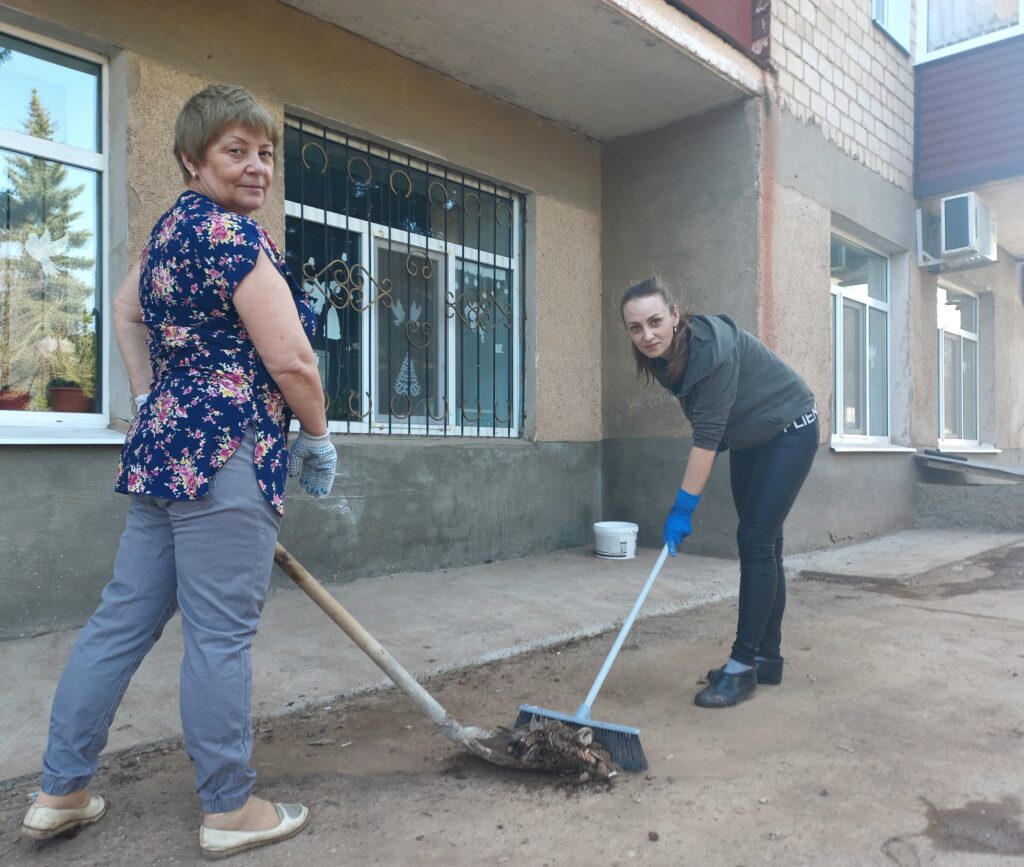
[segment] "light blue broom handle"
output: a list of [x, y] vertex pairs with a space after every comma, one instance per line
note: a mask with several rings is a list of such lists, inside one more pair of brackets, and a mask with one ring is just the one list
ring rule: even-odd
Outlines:
[[643, 605], [652, 586], [668, 556], [668, 546], [664, 545], [652, 570], [631, 611], [625, 621], [613, 645], [584, 702], [576, 712], [575, 716], [579, 718], [589, 720], [592, 706], [639, 612]]

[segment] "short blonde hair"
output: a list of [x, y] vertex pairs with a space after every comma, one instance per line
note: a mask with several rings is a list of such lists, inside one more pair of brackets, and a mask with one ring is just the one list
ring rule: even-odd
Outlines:
[[175, 126], [173, 152], [187, 184], [191, 175], [185, 164], [185, 158], [197, 164], [203, 161], [207, 149], [211, 142], [227, 128], [236, 125], [264, 131], [274, 146], [274, 161], [276, 167], [279, 132], [270, 115], [248, 90], [238, 86], [223, 84], [212, 84], [188, 99], [178, 116]]

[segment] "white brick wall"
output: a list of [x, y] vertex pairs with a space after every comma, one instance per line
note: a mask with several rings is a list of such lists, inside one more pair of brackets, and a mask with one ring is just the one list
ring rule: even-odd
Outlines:
[[782, 105], [800, 119], [818, 124], [826, 138], [889, 181], [910, 192], [913, 185], [913, 61], [871, 19], [872, 0], [772, 0], [771, 57], [777, 72]]

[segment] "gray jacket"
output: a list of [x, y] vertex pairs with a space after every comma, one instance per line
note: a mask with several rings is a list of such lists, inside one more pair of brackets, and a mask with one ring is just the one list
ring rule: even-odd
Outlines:
[[675, 383], [665, 382], [664, 375], [665, 361], [655, 359], [656, 372], [662, 385], [677, 396], [684, 413], [692, 425], [694, 446], [715, 451], [722, 444], [734, 449], [750, 448], [771, 440], [790, 422], [811, 411], [815, 404], [814, 394], [799, 375], [755, 337], [737, 326], [727, 315], [692, 317], [687, 363], [680, 380]]

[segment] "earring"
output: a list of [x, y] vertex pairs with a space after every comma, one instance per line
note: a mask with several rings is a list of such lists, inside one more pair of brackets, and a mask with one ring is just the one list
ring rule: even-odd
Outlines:
[[678, 329], [678, 325], [674, 325], [673, 328], [673, 334], [677, 333]]
[[192, 178], [195, 179], [198, 177], [198, 173], [196, 170], [192, 170], [191, 173]]

